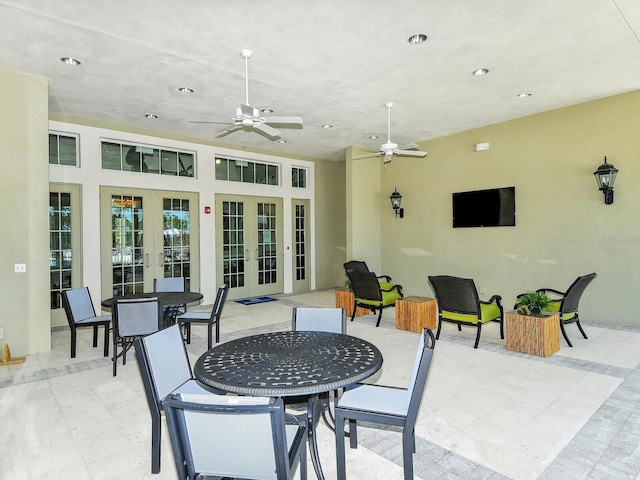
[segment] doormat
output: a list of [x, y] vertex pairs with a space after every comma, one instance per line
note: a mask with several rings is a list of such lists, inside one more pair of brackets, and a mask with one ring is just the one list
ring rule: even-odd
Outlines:
[[261, 297], [256, 297], [238, 300], [235, 300], [235, 302], [245, 305], [250, 305], [269, 302], [278, 300], [276, 298], [265, 296]]

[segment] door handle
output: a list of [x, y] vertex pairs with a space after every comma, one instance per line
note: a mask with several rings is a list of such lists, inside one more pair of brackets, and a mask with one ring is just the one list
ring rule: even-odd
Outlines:
[[245, 252], [245, 261], [249, 261], [250, 259], [250, 252], [249, 254], [250, 250], [248, 249], [246, 249]]
[[259, 259], [259, 250], [260, 249], [256, 248], [255, 253], [255, 257], [258, 262]]
[[148, 268], [149, 266], [149, 255], [147, 252], [145, 255], [145, 267]]
[[162, 252], [160, 253], [159, 254], [159, 265], [162, 266], [164, 265], [164, 253]]

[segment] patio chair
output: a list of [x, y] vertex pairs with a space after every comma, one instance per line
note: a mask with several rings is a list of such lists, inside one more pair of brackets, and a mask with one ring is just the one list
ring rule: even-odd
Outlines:
[[228, 291], [226, 284], [218, 288], [216, 298], [211, 313], [187, 312], [177, 318], [178, 324], [184, 329], [187, 343], [191, 343], [191, 323], [208, 324], [208, 349], [211, 349], [213, 344], [213, 329], [215, 324], [215, 342], [219, 344], [220, 338], [220, 319], [222, 311]]
[[339, 400], [335, 410], [336, 424], [336, 442], [337, 476], [338, 480], [346, 480], [345, 435], [345, 421], [348, 419], [350, 447], [357, 448], [357, 421], [399, 426], [402, 430], [402, 443], [404, 476], [405, 480], [413, 480], [413, 455], [416, 451], [415, 438], [415, 427], [417, 416], [425, 387], [435, 344], [435, 340], [431, 331], [425, 328], [421, 334], [408, 389], [361, 383], [347, 389]]
[[368, 308], [373, 313], [378, 312], [376, 327], [378, 327], [380, 323], [383, 309], [394, 306], [396, 300], [403, 297], [401, 285], [394, 285], [387, 289], [380, 284], [376, 275], [372, 272], [366, 272], [359, 270], [347, 270], [346, 272], [351, 284], [354, 294], [354, 306], [351, 321], [354, 320], [356, 312], [358, 306]]
[[[186, 291], [186, 283], [184, 277], [176, 277], [162, 278], [154, 278], [154, 292], [182, 292]], [[168, 309], [164, 314], [174, 322], [177, 317], [182, 315], [187, 312], [187, 304], [180, 304]]]
[[[356, 270], [364, 272], [370, 272], [366, 262], [353, 260], [343, 264], [345, 271], [352, 270]], [[385, 275], [376, 275], [381, 284], [382, 288], [386, 289], [390, 289], [393, 285], [391, 276]]]
[[580, 332], [585, 339], [588, 338], [580, 323], [578, 309], [579, 302], [584, 291], [597, 275], [596, 273], [592, 273], [577, 278], [569, 287], [565, 292], [563, 292], [549, 288], [541, 288], [536, 291], [541, 292], [561, 297], [553, 300], [551, 305], [549, 311], [559, 312], [560, 318], [560, 327], [563, 335], [568, 345], [573, 347], [564, 327], [567, 324], [576, 323]]
[[161, 414], [163, 410], [163, 402], [168, 395], [175, 393], [192, 393], [205, 395], [212, 393], [202, 388], [194, 379], [180, 329], [177, 325], [175, 325], [144, 337], [138, 338], [133, 342], [152, 420], [151, 453], [151, 473], [160, 473], [161, 455]]
[[477, 332], [474, 348], [478, 347], [482, 329], [482, 325], [488, 322], [496, 322], [500, 324], [500, 337], [504, 340], [504, 314], [500, 295], [494, 295], [487, 301], [480, 300], [474, 281], [470, 279], [450, 276], [429, 276], [428, 278], [437, 301], [439, 313], [439, 321], [436, 336], [438, 340], [443, 322], [456, 323], [460, 332], [462, 326], [476, 326]]
[[109, 343], [111, 315], [97, 316], [89, 292], [88, 287], [81, 288], [62, 291], [62, 299], [71, 334], [71, 349], [70, 354], [72, 358], [76, 358], [77, 328], [86, 327], [93, 327], [93, 348], [97, 347], [98, 341], [98, 331], [100, 326], [104, 327], [104, 357], [108, 356], [109, 350]]
[[[157, 332], [162, 324], [162, 305], [155, 296], [150, 298], [132, 299], [117, 299], [114, 304], [112, 309], [113, 317], [113, 376], [117, 376], [117, 358], [121, 356], [123, 360], [123, 365], [126, 365], [126, 354], [135, 339]], [[120, 347], [120, 351], [118, 354], [118, 347]]]
[[163, 402], [175, 461], [179, 479], [195, 480], [207, 476], [231, 478], [277, 480], [293, 479], [299, 465], [301, 480], [307, 479], [306, 454], [307, 424], [300, 424], [296, 418], [285, 413], [282, 398], [180, 394], [170, 396]]
[[343, 308], [319, 308], [293, 307], [292, 330], [297, 331], [317, 331], [346, 334], [346, 310]]

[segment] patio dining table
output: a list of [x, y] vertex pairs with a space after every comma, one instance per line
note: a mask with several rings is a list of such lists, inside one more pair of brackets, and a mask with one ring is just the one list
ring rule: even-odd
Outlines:
[[202, 355], [196, 362], [194, 368], [194, 376], [204, 387], [216, 391], [222, 390], [242, 395], [277, 397], [306, 396], [308, 400], [307, 416], [309, 448], [312, 462], [318, 479], [324, 479], [318, 452], [315, 428], [323, 407], [319, 394], [342, 388], [368, 378], [381, 368], [384, 359], [376, 346], [362, 339], [348, 335], [323, 332], [301, 331], [283, 331], [262, 334], [241, 338], [217, 345]]
[[163, 321], [163, 328], [175, 323], [175, 319], [170, 316], [171, 310], [180, 305], [188, 304], [198, 302], [203, 299], [203, 294], [198, 292], [182, 292], [170, 291], [168, 292], [150, 292], [127, 294], [106, 299], [101, 302], [101, 306], [105, 309], [110, 310], [117, 300], [126, 299], [158, 298], [161, 303], [164, 310]]

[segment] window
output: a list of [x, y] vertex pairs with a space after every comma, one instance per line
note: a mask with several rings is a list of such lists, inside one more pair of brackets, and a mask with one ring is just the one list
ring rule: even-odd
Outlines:
[[60, 293], [63, 290], [70, 289], [72, 285], [71, 206], [71, 194], [63, 192], [50, 192], [49, 212], [50, 226], [50, 277], [51, 309], [62, 308]]
[[307, 170], [304, 168], [292, 167], [292, 187], [303, 188], [307, 188], [306, 181], [306, 176]]
[[247, 183], [274, 185], [279, 185], [279, 166], [277, 165], [254, 162], [244, 160], [216, 157], [215, 162], [215, 174], [216, 180], [222, 180]]
[[49, 164], [59, 165], [78, 166], [78, 148], [77, 150], [78, 137], [74, 135], [54, 133], [49, 133]]
[[122, 144], [117, 142], [103, 141], [101, 145], [102, 149], [102, 169], [128, 171], [175, 176], [194, 177], [195, 153], [157, 148], [132, 144]]

